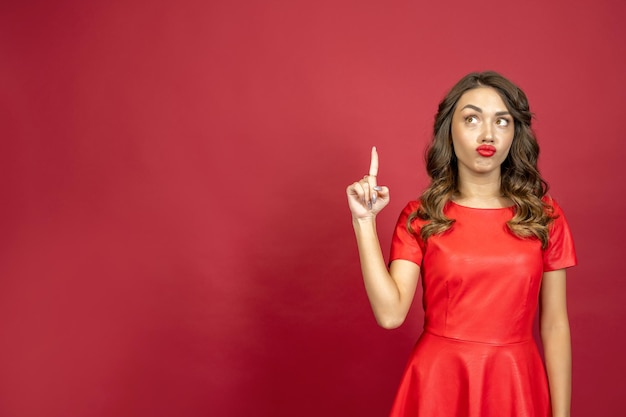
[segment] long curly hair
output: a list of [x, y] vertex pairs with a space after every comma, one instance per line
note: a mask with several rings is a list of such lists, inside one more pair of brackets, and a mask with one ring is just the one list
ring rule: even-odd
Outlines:
[[545, 197], [549, 186], [540, 175], [537, 166], [539, 147], [531, 127], [532, 116], [525, 93], [508, 79], [493, 71], [467, 74], [452, 88], [439, 105], [434, 124], [434, 132], [431, 142], [426, 150], [426, 168], [431, 182], [421, 196], [418, 210], [410, 215], [407, 225], [412, 233], [411, 222], [417, 218], [427, 221], [420, 229], [420, 236], [425, 241], [434, 234], [441, 234], [452, 227], [454, 220], [444, 216], [444, 207], [458, 190], [458, 170], [457, 159], [453, 149], [451, 130], [452, 118], [458, 102], [462, 95], [469, 90], [480, 87], [491, 87], [499, 94], [514, 120], [514, 138], [508, 155], [501, 167], [501, 194], [513, 202], [515, 214], [507, 224], [511, 232], [521, 238], [535, 237], [540, 240], [544, 249], [548, 245], [549, 234], [548, 227], [552, 219], [553, 208]]

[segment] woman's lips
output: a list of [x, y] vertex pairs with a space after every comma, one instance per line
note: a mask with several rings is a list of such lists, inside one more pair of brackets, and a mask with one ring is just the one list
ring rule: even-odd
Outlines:
[[476, 149], [479, 154], [484, 157], [489, 157], [493, 156], [496, 152], [496, 148], [494, 146], [490, 145], [481, 145]]

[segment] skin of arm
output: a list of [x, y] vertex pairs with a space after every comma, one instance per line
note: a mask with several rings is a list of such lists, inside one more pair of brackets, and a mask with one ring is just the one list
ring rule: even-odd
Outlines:
[[376, 228], [376, 215], [389, 203], [389, 188], [377, 186], [378, 162], [378, 153], [374, 146], [371, 153], [369, 173], [363, 179], [348, 186], [346, 191], [349, 205], [352, 215], [352, 221], [356, 237], [364, 283], [369, 300], [376, 319], [381, 327], [389, 329], [398, 327], [404, 322], [413, 298], [419, 275], [419, 266], [409, 261], [399, 260], [392, 262], [388, 271], [382, 254]]
[[392, 262], [388, 271], [384, 261], [376, 231], [375, 217], [365, 219], [352, 219], [358, 247], [361, 266], [365, 287], [376, 321], [382, 328], [391, 329], [399, 327], [404, 321], [410, 308], [418, 281], [420, 268], [415, 263], [404, 260], [397, 260]]
[[553, 417], [570, 417], [570, 412], [572, 371], [571, 370], [571, 341], [566, 299], [566, 273], [564, 269], [544, 273], [540, 295], [540, 332], [543, 345], [551, 399]]

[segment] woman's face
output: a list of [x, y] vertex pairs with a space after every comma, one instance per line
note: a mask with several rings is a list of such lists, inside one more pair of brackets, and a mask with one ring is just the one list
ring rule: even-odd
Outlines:
[[464, 93], [459, 100], [453, 114], [451, 130], [454, 151], [457, 158], [459, 175], [500, 175], [500, 167], [508, 155], [514, 136], [514, 121], [512, 117], [499, 94], [492, 87], [478, 87]]

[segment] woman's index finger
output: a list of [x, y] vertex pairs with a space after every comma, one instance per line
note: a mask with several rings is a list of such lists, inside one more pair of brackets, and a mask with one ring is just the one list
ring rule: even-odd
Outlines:
[[371, 161], [369, 171], [369, 175], [374, 177], [377, 176], [378, 172], [378, 166], [379, 164], [377, 151], [375, 145], [373, 148], [372, 146], [371, 157]]

